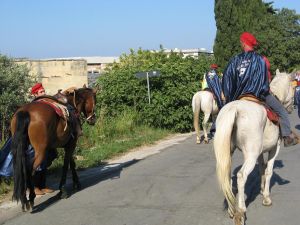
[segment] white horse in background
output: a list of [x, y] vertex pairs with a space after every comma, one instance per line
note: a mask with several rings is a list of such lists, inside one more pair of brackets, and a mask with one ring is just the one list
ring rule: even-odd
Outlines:
[[[266, 109], [263, 106], [252, 101], [244, 100], [238, 100], [226, 104], [219, 112], [216, 122], [216, 131], [214, 139], [214, 150], [216, 158], [216, 170], [219, 183], [228, 204], [228, 211], [230, 216], [234, 218], [234, 223], [239, 225], [244, 224], [246, 208], [244, 192], [245, 188], [245, 184], [248, 176], [254, 168], [258, 160], [261, 177], [261, 192], [263, 196], [262, 204], [269, 207], [272, 203], [270, 196], [270, 182], [273, 171], [273, 167], [275, 159], [279, 152], [281, 141], [279, 127], [271, 122], [267, 117]], [[272, 93], [278, 97], [282, 103], [286, 103], [284, 107], [289, 108], [292, 103], [289, 99], [293, 93], [291, 83], [291, 78], [289, 74], [277, 72], [276, 76], [271, 83]], [[237, 174], [237, 186], [238, 190], [237, 201], [232, 191], [231, 183], [231, 156], [236, 148], [242, 152], [244, 157], [244, 162]], [[268, 153], [267, 162], [264, 161], [263, 153]]]
[[204, 141], [205, 143], [209, 143], [208, 136], [208, 130], [210, 127], [208, 121], [210, 117], [211, 114], [212, 116], [212, 120], [214, 121], [219, 110], [215, 101], [212, 93], [208, 91], [197, 91], [199, 92], [195, 93], [192, 99], [193, 116], [194, 120], [194, 127], [196, 132], [197, 138], [196, 143], [200, 145], [201, 139], [200, 134], [199, 119], [199, 115], [201, 110], [204, 114], [204, 117], [202, 123], [202, 125], [204, 133]]

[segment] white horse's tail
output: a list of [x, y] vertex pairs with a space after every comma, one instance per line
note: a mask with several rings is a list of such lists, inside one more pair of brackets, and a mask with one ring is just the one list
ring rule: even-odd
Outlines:
[[195, 130], [197, 133], [197, 135], [200, 131], [199, 130], [199, 116], [201, 108], [201, 104], [200, 97], [199, 98], [198, 93], [197, 93], [193, 96], [192, 101], [192, 106], [194, 117], [194, 126]]
[[217, 119], [217, 127], [214, 139], [214, 149], [216, 160], [216, 169], [218, 181], [221, 188], [228, 203], [228, 211], [231, 217], [235, 212], [235, 197], [232, 191], [231, 184], [231, 140], [232, 132], [236, 117], [237, 113], [237, 109], [234, 107], [229, 108], [225, 106], [220, 112]]

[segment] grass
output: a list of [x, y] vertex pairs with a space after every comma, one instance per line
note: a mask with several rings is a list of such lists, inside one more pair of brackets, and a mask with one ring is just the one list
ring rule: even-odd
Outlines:
[[[95, 126], [84, 125], [83, 130], [84, 136], [80, 138], [77, 146], [75, 155], [81, 159], [76, 161], [77, 168], [81, 169], [88, 168], [100, 165], [102, 161], [123, 153], [133, 148], [140, 146], [152, 144], [156, 141], [161, 139], [171, 134], [172, 132], [168, 130], [153, 128], [138, 123], [138, 115], [131, 111], [126, 111], [114, 118], [100, 118]], [[63, 157], [62, 150], [59, 154], [59, 160], [56, 160], [51, 167], [52, 171], [61, 167]]]
[[[79, 160], [76, 160], [77, 169], [82, 169], [89, 168], [101, 165], [102, 161], [123, 154], [133, 148], [145, 145], [149, 145], [172, 134], [174, 132], [167, 130], [154, 128], [138, 123], [139, 119], [137, 113], [130, 111], [125, 111], [115, 118], [99, 118], [95, 126], [84, 125], [83, 130], [84, 136], [79, 139], [75, 154]], [[59, 157], [54, 161], [49, 169], [49, 173], [60, 175], [63, 162], [63, 149], [58, 149]], [[13, 186], [12, 182], [4, 182], [0, 180], [0, 203], [1, 201], [1, 197], [11, 191]]]

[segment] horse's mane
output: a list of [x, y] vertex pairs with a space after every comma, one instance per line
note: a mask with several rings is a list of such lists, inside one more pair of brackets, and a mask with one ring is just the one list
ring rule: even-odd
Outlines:
[[62, 93], [67, 96], [73, 95], [74, 91], [76, 94], [81, 94], [82, 92], [89, 91], [93, 91], [93, 89], [91, 88], [86, 87], [80, 88], [76, 89], [78, 88], [70, 87], [72, 88], [67, 89]]

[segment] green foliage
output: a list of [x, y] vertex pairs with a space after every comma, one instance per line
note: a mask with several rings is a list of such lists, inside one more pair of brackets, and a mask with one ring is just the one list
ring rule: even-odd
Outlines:
[[299, 15], [293, 10], [286, 9], [276, 10], [273, 8], [272, 3], [265, 3], [260, 0], [215, 0], [215, 16], [217, 28], [217, 33], [214, 46], [214, 51], [217, 63], [223, 68], [226, 66], [230, 58], [240, 52], [241, 52], [239, 37], [242, 32], [247, 31], [253, 33], [257, 38], [260, 44], [258, 48], [258, 52], [267, 56], [271, 63], [271, 69], [273, 72], [278, 68], [282, 70], [290, 71], [300, 67], [299, 57], [300, 37]]
[[[176, 131], [188, 131], [192, 129], [192, 115], [191, 101], [193, 94], [199, 90], [200, 86], [200, 80], [209, 67], [209, 64], [213, 62], [214, 58], [206, 55], [202, 55], [197, 59], [190, 57], [184, 58], [182, 54], [172, 52], [169, 56], [162, 51], [156, 52], [144, 51], [140, 49], [136, 52], [132, 51], [129, 55], [122, 55], [118, 64], [113, 64], [111, 68], [107, 70], [106, 74], [100, 77], [99, 82], [102, 90], [98, 96], [98, 105], [102, 110], [106, 116], [113, 116], [121, 114], [124, 109], [131, 108], [138, 112], [139, 116], [139, 122], [143, 124], [147, 124], [151, 126], [175, 130]], [[161, 75], [157, 77], [150, 77], [150, 81], [151, 103], [148, 102], [147, 85], [146, 79], [139, 79], [134, 76], [138, 72], [144, 72], [153, 70], [160, 71]]]
[[24, 66], [17, 65], [13, 60], [3, 55], [0, 55], [0, 114], [1, 128], [0, 130], [2, 142], [6, 136], [8, 132], [9, 123], [12, 116], [17, 107], [25, 103], [29, 87], [32, 83], [29, 73], [28, 69]]
[[[111, 158], [119, 154], [127, 151], [133, 148], [153, 143], [173, 133], [164, 129], [157, 129], [146, 126], [139, 123], [139, 114], [134, 110], [128, 108], [114, 117], [104, 116], [103, 112], [100, 113], [100, 117], [94, 126], [83, 124], [84, 137], [80, 137], [75, 155], [79, 156], [76, 164], [78, 168], [86, 168], [96, 166], [102, 163], [103, 160]], [[51, 171], [58, 169], [61, 169], [63, 162], [63, 150], [59, 150], [59, 160], [55, 160], [51, 166]]]

